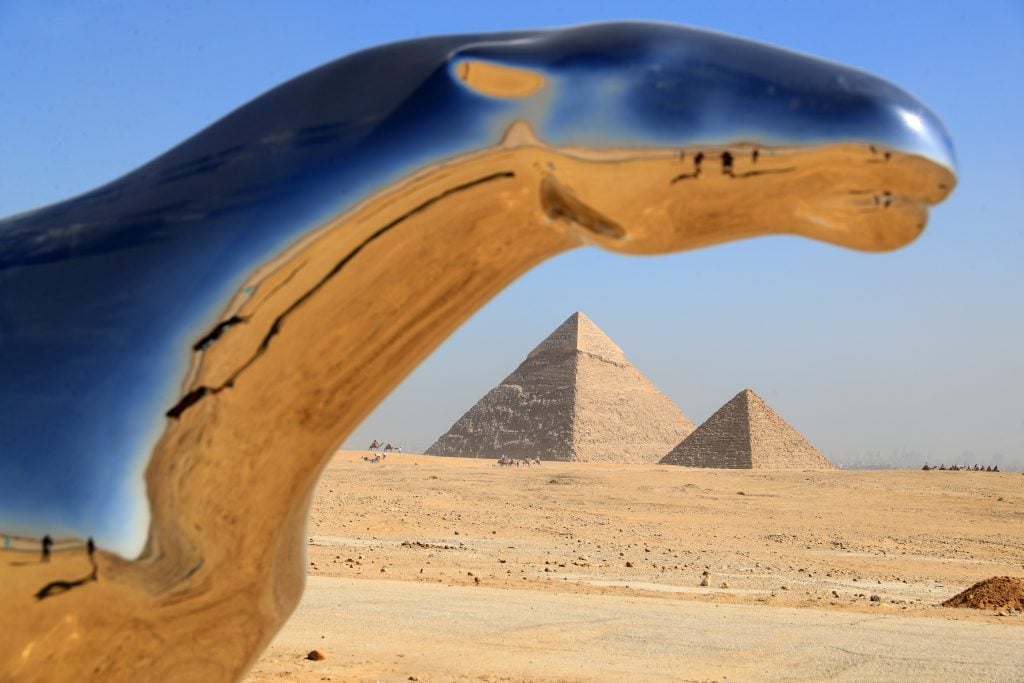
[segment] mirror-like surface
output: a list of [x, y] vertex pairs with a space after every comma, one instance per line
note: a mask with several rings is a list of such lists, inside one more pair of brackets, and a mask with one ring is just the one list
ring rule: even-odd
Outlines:
[[312, 487], [335, 447], [420, 361], [481, 305], [530, 267], [569, 248], [592, 245], [627, 254], [661, 253], [784, 232], [869, 251], [893, 249], [913, 240], [925, 226], [928, 206], [944, 199], [956, 184], [952, 148], [939, 119], [907, 94], [867, 74], [759, 44], [667, 24], [617, 23], [511, 34], [430, 38], [385, 46], [343, 58], [274, 89], [149, 164], [89, 194], [0, 221], [0, 530], [0, 596], [7, 608], [0, 629], [0, 680], [209, 680], [238, 678], [264, 647], [299, 599], [303, 581], [303, 534]]

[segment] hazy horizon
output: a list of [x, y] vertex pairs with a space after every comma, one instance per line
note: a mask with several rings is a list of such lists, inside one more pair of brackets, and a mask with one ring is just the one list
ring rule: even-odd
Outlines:
[[527, 2], [498, 6], [448, 1], [434, 7], [383, 2], [352, 4], [309, 2], [293, 8], [258, 2], [241, 10], [188, 2], [165, 7], [111, 0], [39, 11], [34, 2], [0, 4], [0, 89], [8, 106], [0, 108], [0, 217], [18, 213], [86, 191], [137, 167], [282, 81], [366, 46], [440, 33], [480, 32], [630, 18], [673, 21], [768, 42], [873, 72], [916, 95], [943, 119], [952, 134], [959, 160], [960, 185], [949, 200], [933, 209], [925, 234], [909, 247], [888, 254], [863, 254], [794, 237], [763, 238], [668, 256], [625, 257], [585, 248], [544, 263], [496, 297], [419, 367], [345, 442], [360, 449], [376, 437], [415, 450], [424, 449], [522, 361], [526, 354], [573, 311], [582, 310], [624, 350], [629, 359], [698, 424], [744, 387], [752, 388], [837, 465], [903, 464], [999, 464], [1001, 469], [1024, 469], [1024, 357], [1024, 267], [1024, 166], [1018, 157], [1024, 147], [1024, 91], [1016, 86], [1024, 59], [1024, 7], [1008, 0], [975, 6], [916, 2], [756, 3], [609, 2], [584, 4]]

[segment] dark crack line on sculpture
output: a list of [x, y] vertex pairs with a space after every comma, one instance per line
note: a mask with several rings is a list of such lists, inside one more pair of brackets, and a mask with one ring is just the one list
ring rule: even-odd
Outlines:
[[201, 352], [207, 350], [211, 344], [219, 339], [230, 328], [238, 324], [247, 323], [276, 292], [288, 284], [297, 273], [307, 264], [304, 260], [299, 266], [292, 270], [284, 280], [276, 285], [271, 291], [252, 311], [248, 316], [234, 315], [230, 318], [220, 322], [206, 335], [194, 344], [192, 348], [194, 352]]
[[39, 601], [62, 594], [90, 582], [98, 581], [98, 567], [94, 560], [90, 560], [93, 568], [90, 574], [80, 579], [69, 581], [59, 580], [48, 583], [35, 594], [35, 598]]
[[380, 228], [340, 260], [325, 276], [293, 302], [275, 319], [254, 354], [228, 377], [220, 386], [214, 387], [200, 386], [184, 395], [175, 405], [166, 412], [167, 417], [177, 419], [189, 408], [207, 396], [231, 387], [237, 380], [267, 349], [272, 338], [278, 334], [285, 319], [307, 301], [340, 271], [368, 245], [409, 218], [424, 211], [445, 198], [488, 182], [504, 178], [515, 178], [515, 173], [511, 171], [502, 171], [463, 184], [447, 190], [431, 198]]
[[219, 322], [213, 329], [193, 345], [193, 351], [201, 351], [206, 349], [211, 344], [218, 339], [231, 327], [237, 324], [246, 322], [248, 318], [235, 315], [224, 321]]
[[[723, 174], [734, 179], [743, 179], [765, 175], [769, 175], [789, 173], [797, 170], [796, 167], [785, 167], [777, 169], [769, 169], [750, 171], [743, 173], [739, 173], [727, 172]], [[675, 184], [680, 181], [699, 178], [701, 175], [700, 171], [695, 173], [681, 174], [674, 177], [669, 184]]]
[[255, 307], [251, 312], [250, 317], [256, 314], [262, 307], [269, 300], [282, 288], [287, 285], [302, 268], [306, 265], [307, 261], [304, 261], [291, 271], [284, 280], [277, 284]]

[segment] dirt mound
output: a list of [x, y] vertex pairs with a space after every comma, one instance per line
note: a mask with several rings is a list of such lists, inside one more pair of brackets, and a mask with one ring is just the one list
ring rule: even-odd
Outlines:
[[979, 609], [995, 609], [1012, 608], [1024, 610], [1024, 579], [1014, 577], [1005, 576], [991, 578], [980, 582], [941, 604], [947, 607], [965, 607]]

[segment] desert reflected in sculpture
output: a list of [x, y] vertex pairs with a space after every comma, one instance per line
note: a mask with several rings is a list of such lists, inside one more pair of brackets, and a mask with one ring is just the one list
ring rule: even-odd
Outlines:
[[[379, 47], [338, 60], [276, 88], [139, 169], [86, 195], [0, 221], [0, 454], [0, 530], [8, 539], [0, 564], [0, 595], [6, 603], [0, 678], [231, 679], [242, 675], [295, 605], [303, 587], [303, 534], [311, 488], [333, 450], [388, 392], [467, 317], [528, 268], [564, 250], [589, 244], [628, 254], [660, 253], [785, 232], [869, 251], [897, 248], [916, 238], [926, 223], [927, 207], [944, 199], [955, 185], [952, 147], [940, 121], [909, 94], [862, 72], [739, 39], [666, 24], [610, 23], [544, 31], [428, 38]], [[55, 540], [48, 563], [36, 560], [42, 537]]]

